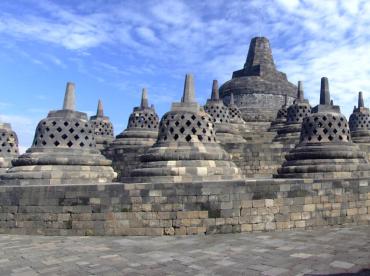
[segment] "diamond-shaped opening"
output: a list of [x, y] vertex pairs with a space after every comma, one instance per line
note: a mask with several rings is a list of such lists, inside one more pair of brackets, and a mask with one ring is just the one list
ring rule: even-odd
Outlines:
[[171, 126], [170, 131], [171, 135], [174, 131], [174, 130]]
[[78, 140], [80, 137], [77, 135], [74, 136], [75, 140]]
[[328, 124], [329, 127], [332, 127], [333, 124], [330, 122]]
[[193, 135], [194, 134], [197, 132], [195, 128], [193, 127], [191, 131], [192, 131]]
[[73, 127], [72, 129], [71, 127], [69, 130], [70, 133], [73, 133], [74, 131]]
[[181, 127], [180, 130], [181, 133], [184, 133], [185, 129], [184, 127]]
[[329, 135], [328, 138], [331, 142], [334, 138], [333, 136]]
[[197, 123], [198, 128], [199, 127], [201, 126], [201, 122], [199, 120]]
[[64, 134], [60, 137], [62, 137], [63, 140], [64, 138], [64, 140], [68, 138], [68, 135]]
[[334, 117], [333, 115], [332, 118], [335, 122], [336, 118], [335, 115]]
[[344, 118], [342, 117], [340, 117], [340, 121], [344, 121]]
[[187, 135], [185, 138], [188, 143], [192, 138], [191, 137], [191, 136], [192, 135]]
[[321, 141], [322, 140], [322, 136], [320, 134], [317, 139], [319, 140], [317, 141]]
[[199, 142], [200, 141], [204, 140], [203, 139], [203, 136], [202, 135], [198, 135]]
[[56, 147], [59, 146], [60, 143], [57, 141], [55, 141], [54, 144]]
[[339, 136], [339, 139], [342, 140], [343, 140], [343, 138], [340, 134]]
[[85, 145], [82, 141], [79, 145], [81, 146], [79, 147], [83, 147]]
[[54, 134], [50, 134], [49, 136], [52, 140], [55, 136]]
[[184, 119], [186, 117], [183, 115], [179, 118]]
[[196, 118], [197, 117], [193, 114], [191, 117], [192, 120], [195, 120]]
[[342, 132], [344, 135], [346, 131], [345, 130], [344, 128], [342, 131]]
[[339, 127], [341, 127], [341, 123], [339, 121], [338, 126]]
[[67, 126], [70, 124], [68, 122], [64, 122], [64, 125]]
[[188, 122], [187, 120], [185, 124], [189, 127], [191, 124], [191, 123], [188, 119]]
[[57, 129], [58, 132], [61, 132], [62, 130], [61, 126], [60, 128], [59, 126]]
[[324, 115], [323, 120], [326, 121], [327, 119], [326, 115], [325, 117]]
[[338, 132], [337, 129], [335, 129], [332, 131], [336, 134]]
[[47, 144], [46, 141], [43, 140], [42, 143], [42, 145], [46, 146], [45, 145]]
[[177, 140], [179, 137], [179, 135], [177, 134], [174, 135], [174, 140]]
[[324, 134], [327, 134], [328, 132], [328, 130], [326, 128], [323, 130]]
[[[175, 123], [176, 127], [177, 126], [180, 124], [177, 120]], [[168, 121], [168, 123], [167, 126], [169, 123]]]
[[53, 127], [54, 126], [57, 124], [54, 120], [52, 123]]
[[49, 129], [51, 128], [47, 127], [45, 129], [47, 132], [51, 130]]
[[315, 128], [313, 131], [314, 134], [317, 134], [317, 130]]
[[322, 127], [323, 125], [320, 121], [318, 124], [318, 127]]
[[80, 132], [83, 133], [86, 131], [83, 129], [81, 129]]
[[80, 125], [77, 121], [75, 124], [76, 127], [79, 127]]
[[164, 138], [165, 142], [167, 140], [167, 136], [164, 136], [163, 140]]
[[73, 142], [71, 141], [70, 141], [67, 143], [68, 147], [72, 147], [73, 146]]
[[206, 133], [206, 129], [204, 129], [201, 131], [205, 134]]
[[318, 121], [318, 117], [315, 117], [314, 120], [315, 122]]

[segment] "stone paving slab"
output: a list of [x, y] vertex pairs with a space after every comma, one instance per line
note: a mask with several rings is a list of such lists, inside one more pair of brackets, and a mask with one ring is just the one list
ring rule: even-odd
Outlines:
[[0, 235], [0, 275], [26, 276], [39, 275], [159, 275], [264, 275], [268, 276], [293, 275], [370, 275], [370, 226], [355, 226], [346, 228], [325, 228], [308, 231], [298, 231], [244, 234], [229, 234], [204, 236], [160, 237], [68, 237]]

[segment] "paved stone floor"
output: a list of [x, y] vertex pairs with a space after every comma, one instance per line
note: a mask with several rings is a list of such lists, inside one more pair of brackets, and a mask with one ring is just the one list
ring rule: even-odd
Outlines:
[[0, 275], [28, 276], [39, 275], [370, 275], [370, 227], [361, 226], [346, 228], [327, 228], [311, 231], [272, 232], [266, 233], [176, 237], [58, 237], [7, 235], [0, 235]]

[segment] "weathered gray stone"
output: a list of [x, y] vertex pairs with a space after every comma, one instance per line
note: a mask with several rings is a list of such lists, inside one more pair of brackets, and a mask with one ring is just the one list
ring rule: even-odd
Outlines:
[[85, 184], [93, 182], [103, 183], [112, 181], [116, 175], [111, 166], [111, 161], [104, 158], [96, 148], [94, 133], [86, 114], [74, 110], [75, 103], [74, 84], [68, 82], [64, 102], [64, 109], [55, 111], [50, 111], [47, 117], [40, 121], [36, 129], [34, 139], [31, 147], [22, 155], [12, 161], [13, 167], [0, 177], [0, 184], [5, 185], [47, 185], [70, 184]]
[[4, 123], [0, 121], [0, 175], [6, 172], [9, 167], [10, 169], [11, 165], [11, 161], [18, 156], [18, 139], [16, 134], [12, 129], [10, 124], [8, 123]]

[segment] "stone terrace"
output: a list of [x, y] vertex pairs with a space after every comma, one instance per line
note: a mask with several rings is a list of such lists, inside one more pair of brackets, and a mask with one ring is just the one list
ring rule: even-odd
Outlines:
[[306, 275], [357, 275], [370, 275], [370, 232], [368, 226], [357, 226], [350, 228], [323, 228], [312, 231], [298, 231], [224, 235], [173, 237], [56, 237], [34, 236], [0, 235], [0, 275], [26, 276], [41, 275], [184, 275]]

